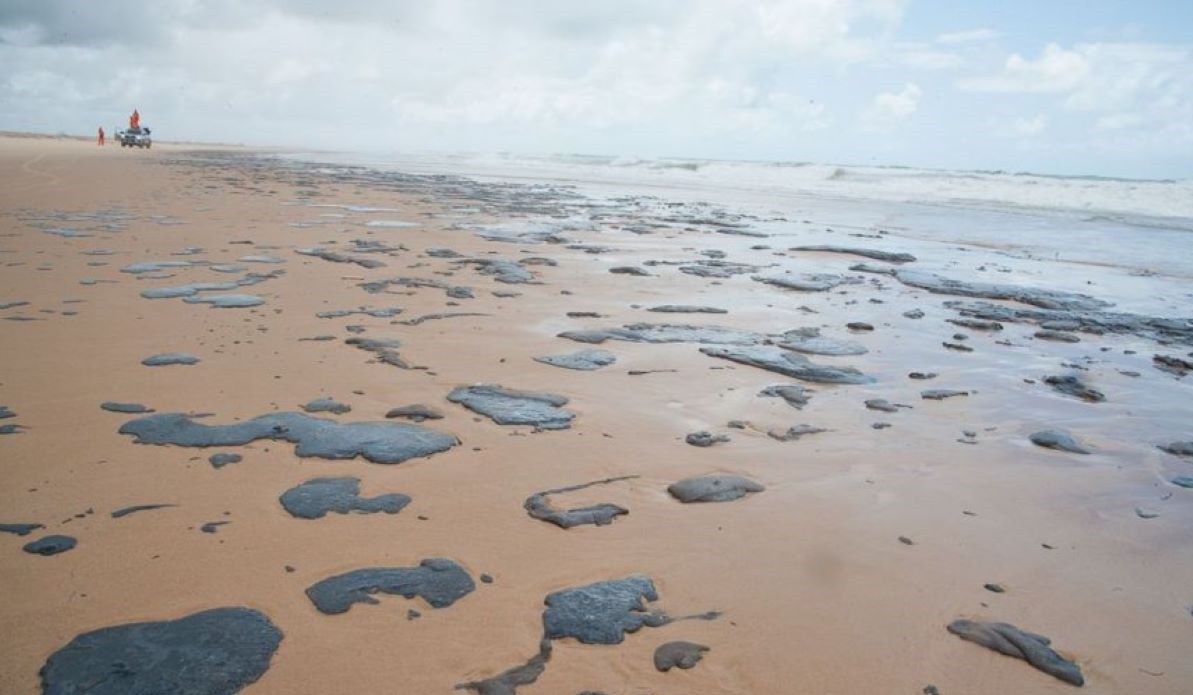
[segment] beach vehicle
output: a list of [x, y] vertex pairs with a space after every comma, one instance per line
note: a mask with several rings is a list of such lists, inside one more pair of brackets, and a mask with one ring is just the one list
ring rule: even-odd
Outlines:
[[150, 148], [152, 143], [150, 129], [141, 127], [136, 127], [116, 132], [117, 138], [120, 143], [121, 147], [131, 147]]

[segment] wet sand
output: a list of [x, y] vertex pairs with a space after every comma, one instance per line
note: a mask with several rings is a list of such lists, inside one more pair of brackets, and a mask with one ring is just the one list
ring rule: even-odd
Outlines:
[[[915, 254], [908, 267], [956, 278], [1085, 293], [1136, 312], [1185, 317], [1193, 280], [1179, 274], [1138, 277], [1138, 268], [1054, 262], [903, 232], [833, 227], [851, 214], [824, 203], [808, 217], [738, 217], [689, 203], [592, 201], [568, 189], [490, 184], [261, 160], [235, 148], [196, 153], [169, 146], [134, 152], [51, 139], [1, 138], [0, 148], [0, 303], [29, 302], [0, 310], [0, 399], [21, 429], [0, 437], [0, 523], [43, 523], [28, 537], [0, 533], [1, 692], [37, 692], [45, 660], [79, 633], [122, 623], [170, 619], [226, 605], [263, 612], [285, 634], [268, 670], [244, 693], [377, 692], [444, 693], [522, 664], [539, 651], [544, 596], [562, 589], [639, 574], [654, 580], [661, 607], [674, 617], [719, 610], [721, 618], [644, 628], [612, 646], [557, 639], [543, 676], [518, 693], [918, 693], [931, 683], [942, 693], [1068, 692], [1074, 687], [946, 632], [955, 618], [1001, 621], [1050, 637], [1056, 649], [1079, 664], [1089, 693], [1187, 693], [1193, 686], [1190, 661], [1193, 492], [1168, 482], [1193, 470], [1193, 460], [1162, 452], [1156, 445], [1193, 439], [1190, 380], [1153, 367], [1153, 353], [1188, 358], [1193, 347], [1135, 335], [1078, 333], [1079, 344], [1032, 339], [1039, 325], [1009, 322], [997, 333], [963, 328], [945, 303], [966, 298], [926, 292], [885, 275], [850, 271], [866, 258], [789, 247], [825, 243]], [[392, 465], [297, 457], [293, 443], [269, 440], [211, 449], [138, 444], [117, 429], [142, 415], [102, 411], [104, 401], [144, 404], [159, 413], [211, 413], [209, 425], [292, 411], [324, 395], [352, 407], [348, 414], [315, 413], [342, 422], [380, 421], [392, 407], [422, 403], [445, 414], [420, 425], [460, 438], [454, 449]], [[556, 334], [640, 322], [722, 326], [773, 336], [805, 326], [867, 347], [864, 356], [806, 355], [818, 365], [851, 366], [874, 378], [873, 384], [808, 383], [700, 353], [700, 343], [575, 343]], [[451, 558], [484, 584], [444, 609], [390, 595], [335, 616], [319, 613], [303, 591], [323, 579], [365, 567], [416, 567], [424, 558]], [[479, 382], [567, 396], [571, 427], [554, 431], [501, 425], [445, 398], [454, 388]], [[400, 492], [413, 500], [399, 512], [294, 518], [277, 498], [313, 477], [359, 477], [362, 498]], [[623, 475], [639, 477], [550, 496], [559, 510], [611, 502], [630, 511], [607, 524], [563, 528], [528, 516], [522, 503], [535, 493]], [[666, 491], [677, 480], [714, 472], [746, 476], [766, 489], [729, 503], [681, 504]], [[145, 289], [227, 281], [279, 271], [257, 283], [197, 295], [252, 294], [265, 302], [237, 309], [140, 296]], [[469, 226], [559, 221], [565, 243], [522, 244], [482, 238]], [[468, 259], [551, 260], [521, 264], [536, 284], [508, 284], [427, 250], [445, 247]], [[792, 291], [750, 279], [784, 270], [860, 277], [826, 292]], [[654, 649], [680, 639], [711, 647], [691, 670], [656, 671]], [[691, 275], [663, 262], [713, 260], [703, 251], [760, 269], [720, 279]], [[587, 372], [533, 360], [593, 347], [611, 351], [618, 361]], [[1078, 374], [1107, 398], [1093, 404], [1062, 395], [1042, 382], [1054, 374]], [[402, 276], [470, 288], [474, 298], [452, 298], [442, 288], [393, 285], [371, 294], [358, 284]], [[1029, 434], [1064, 429], [1093, 452], [1079, 455], [1034, 446]], [[21, 552], [23, 544], [50, 533], [74, 536], [79, 546], [51, 558]], [[343, 341], [353, 337], [398, 340], [403, 369]], [[800, 410], [759, 390], [802, 382], [812, 399]], [[297, 253], [314, 246], [385, 263], [371, 268]], [[197, 364], [145, 367], [143, 358], [168, 351], [192, 354]], [[829, 430], [784, 443], [766, 433], [801, 423]], [[710, 305], [726, 314], [649, 313], [661, 304]], [[399, 307], [397, 316], [318, 318], [317, 313]], [[195, 264], [137, 275], [121, 268], [155, 260]], [[687, 445], [685, 435], [703, 430], [731, 438], [706, 448]], [[970, 395], [935, 402], [919, 396], [927, 388], [965, 389]], [[244, 460], [216, 469], [207, 460], [213, 452], [239, 452]], [[876, 397], [911, 406], [889, 414], [864, 407]], [[141, 504], [176, 504], [112, 519], [111, 511]], [[379, 242], [394, 251], [365, 253], [352, 239]], [[616, 266], [642, 266], [648, 277], [609, 273]], [[474, 315], [399, 323], [455, 311]], [[908, 379], [911, 371], [939, 373], [930, 381]], [[570, 244], [609, 246], [596, 255]]]

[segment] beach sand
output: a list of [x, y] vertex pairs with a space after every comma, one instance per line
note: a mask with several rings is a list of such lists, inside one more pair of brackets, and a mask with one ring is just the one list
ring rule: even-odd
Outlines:
[[[943, 694], [1067, 693], [1073, 686], [946, 632], [955, 618], [1003, 621], [1052, 638], [1054, 648], [1080, 665], [1089, 693], [1188, 693], [1193, 687], [1190, 659], [1193, 492], [1167, 482], [1193, 468], [1155, 445], [1193, 438], [1189, 381], [1153, 367], [1153, 353], [1188, 358], [1189, 344], [1162, 345], [1142, 335], [1078, 333], [1079, 344], [1032, 339], [1039, 326], [1012, 322], [996, 333], [953, 325], [952, 295], [932, 294], [885, 275], [850, 271], [853, 264], [920, 269], [951, 277], [1086, 293], [1142, 312], [1147, 301], [1187, 302], [1193, 280], [1172, 275], [1143, 278], [1120, 266], [1060, 264], [903, 232], [835, 228], [829, 203], [808, 217], [745, 219], [742, 224], [782, 235], [744, 238], [706, 220], [710, 209], [655, 201], [598, 206], [566, 189], [490, 184], [261, 160], [233, 147], [205, 152], [163, 144], [142, 152], [47, 138], [0, 138], [0, 303], [29, 302], [0, 311], [0, 321], [0, 399], [21, 429], [0, 439], [0, 522], [44, 524], [30, 536], [0, 534], [1, 692], [37, 693], [42, 663], [77, 634], [121, 623], [171, 619], [218, 606], [245, 606], [261, 611], [285, 634], [270, 667], [245, 693], [443, 693], [522, 664], [539, 651], [545, 595], [561, 589], [640, 574], [653, 580], [660, 598], [649, 605], [677, 617], [719, 610], [720, 618], [642, 628], [615, 646], [558, 639], [543, 675], [518, 693], [919, 693], [931, 683]], [[316, 415], [346, 422], [380, 421], [391, 408], [421, 402], [445, 414], [422, 425], [460, 438], [451, 450], [395, 465], [299, 457], [285, 440], [212, 448], [141, 445], [117, 429], [140, 416], [100, 410], [103, 401], [140, 402], [160, 412], [210, 413], [209, 425], [291, 410], [323, 395], [352, 406], [351, 413]], [[758, 391], [797, 379], [702, 354], [696, 342], [579, 344], [556, 334], [641, 322], [724, 326], [771, 336], [807, 326], [868, 348], [862, 356], [807, 355], [816, 364], [853, 367], [875, 379], [869, 384], [802, 383], [813, 393], [802, 411]], [[477, 580], [476, 590], [444, 609], [390, 595], [337, 616], [320, 614], [303, 591], [320, 580], [362, 567], [412, 567], [434, 557], [451, 558]], [[573, 424], [558, 432], [500, 425], [444, 398], [456, 387], [482, 382], [567, 396]], [[402, 492], [413, 499], [399, 514], [331, 514], [316, 520], [293, 518], [277, 501], [284, 490], [324, 475], [359, 477], [363, 496]], [[609, 502], [629, 510], [609, 525], [561, 528], [527, 516], [522, 502], [533, 493], [618, 476], [639, 477], [551, 497], [560, 509]], [[226, 293], [259, 295], [260, 306], [223, 309], [178, 298], [145, 299], [142, 290], [284, 272]], [[711, 473], [741, 474], [766, 490], [726, 503], [680, 504], [666, 490], [676, 480]], [[569, 243], [522, 244], [483, 239], [465, 225], [555, 221]], [[507, 284], [426, 250], [442, 246], [468, 259], [550, 259], [521, 264], [536, 284]], [[790, 291], [750, 279], [786, 269], [860, 278], [825, 292]], [[651, 659], [657, 646], [677, 639], [711, 647], [694, 669], [658, 672]], [[715, 261], [716, 252], [760, 269], [724, 278], [701, 277], [648, 261]], [[561, 369], [532, 359], [587, 348], [609, 350], [617, 363], [592, 371]], [[823, 243], [913, 253], [920, 260], [900, 266], [843, 254], [785, 249]], [[1036, 447], [1027, 435], [1045, 429], [1065, 429], [1092, 450], [1085, 456]], [[1077, 373], [1107, 398], [1092, 404], [1055, 392], [1042, 378]], [[471, 288], [474, 298], [452, 298], [443, 288], [395, 286], [370, 294], [358, 284], [401, 276]], [[399, 340], [405, 370], [343, 341], [356, 337]], [[22, 545], [48, 533], [74, 536], [79, 546], [51, 558], [21, 552]], [[373, 269], [296, 253], [316, 246], [385, 263]], [[142, 358], [169, 351], [199, 357], [191, 366], [145, 367]], [[670, 314], [645, 310], [663, 304], [712, 305], [728, 314]], [[800, 423], [828, 430], [784, 443], [766, 433]], [[319, 318], [317, 312], [400, 307], [399, 315]], [[139, 275], [120, 269], [152, 260], [201, 262]], [[704, 429], [731, 439], [704, 449], [685, 443], [685, 435]], [[970, 395], [935, 402], [919, 396], [927, 388], [966, 390]], [[864, 407], [877, 397], [911, 406], [889, 414]], [[111, 518], [117, 508], [160, 503], [178, 505]], [[216, 469], [209, 454], [239, 452], [244, 461]], [[650, 235], [630, 232], [635, 216], [658, 225]], [[365, 253], [352, 239], [380, 242], [391, 251]], [[642, 266], [648, 277], [607, 272], [617, 266]], [[400, 322], [453, 311], [478, 315]], [[278, 257], [280, 264], [239, 261], [253, 255]], [[240, 272], [214, 272], [209, 264], [243, 265]], [[607, 253], [587, 253], [573, 243], [606, 246]], [[939, 373], [927, 382], [907, 378], [912, 371]], [[874, 331], [850, 331], [848, 322], [868, 322]]]

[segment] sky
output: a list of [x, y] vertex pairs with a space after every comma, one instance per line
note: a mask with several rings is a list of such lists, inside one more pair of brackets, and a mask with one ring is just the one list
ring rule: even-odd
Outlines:
[[342, 150], [555, 153], [895, 165], [1147, 178], [1193, 178], [1193, 0], [1052, 0], [981, 2], [954, 0], [439, 0], [139, 0], [0, 0], [0, 130], [85, 134], [121, 127], [134, 107], [158, 139], [211, 141]]

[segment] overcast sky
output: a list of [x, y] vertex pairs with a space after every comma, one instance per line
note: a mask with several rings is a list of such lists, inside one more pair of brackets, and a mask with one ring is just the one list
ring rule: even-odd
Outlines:
[[157, 137], [346, 149], [550, 152], [862, 163], [1193, 179], [1193, 0], [1006, 0], [980, 3], [960, 0], [436, 0], [385, 2], [381, 0], [0, 0], [0, 129], [82, 133], [123, 125], [134, 106]]

